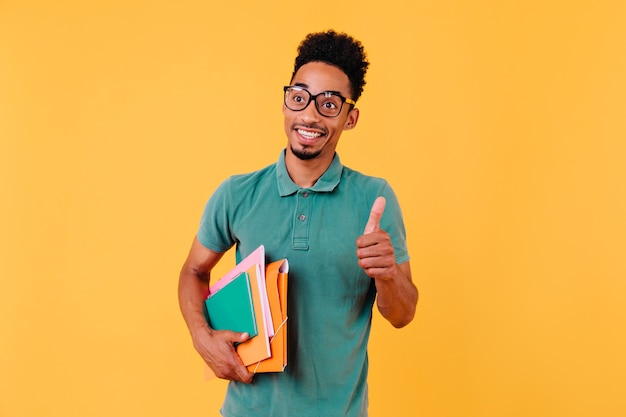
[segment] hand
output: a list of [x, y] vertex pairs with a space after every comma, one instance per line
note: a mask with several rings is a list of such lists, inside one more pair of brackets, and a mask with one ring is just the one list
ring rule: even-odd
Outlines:
[[370, 215], [363, 234], [356, 240], [358, 262], [359, 266], [365, 271], [367, 275], [375, 279], [388, 280], [393, 279], [397, 272], [395, 258], [395, 254], [391, 239], [387, 232], [380, 229], [380, 221], [386, 205], [386, 201], [384, 197], [378, 197], [375, 201], [371, 209]]
[[211, 329], [206, 327], [192, 336], [194, 346], [198, 352], [218, 378], [249, 383], [252, 381], [254, 374], [249, 372], [242, 362], [235, 349], [235, 343], [242, 343], [249, 339], [249, 334], [229, 331], [220, 331]]

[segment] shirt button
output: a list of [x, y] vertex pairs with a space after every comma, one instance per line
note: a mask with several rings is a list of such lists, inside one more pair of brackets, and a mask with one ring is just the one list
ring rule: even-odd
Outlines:
[[309, 196], [309, 192], [308, 191], [304, 191], [302, 194], [303, 197], [306, 198]]
[[305, 221], [306, 220], [306, 216], [303, 214], [302, 213], [299, 217], [300, 222], [301, 221]]

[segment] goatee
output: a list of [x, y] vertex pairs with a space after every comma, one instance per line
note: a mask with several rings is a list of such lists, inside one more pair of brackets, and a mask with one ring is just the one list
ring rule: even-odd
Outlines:
[[315, 158], [321, 154], [321, 150], [316, 151], [312, 152], [308, 152], [305, 150], [296, 150], [292, 145], [291, 147], [290, 145], [291, 151], [298, 159], [303, 160], [310, 160]]

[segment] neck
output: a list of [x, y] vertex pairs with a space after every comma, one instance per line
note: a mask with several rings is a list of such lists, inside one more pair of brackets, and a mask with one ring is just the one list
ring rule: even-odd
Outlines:
[[312, 187], [328, 168], [332, 162], [334, 156], [334, 152], [330, 159], [319, 157], [307, 160], [300, 159], [293, 154], [288, 147], [285, 157], [285, 162], [287, 171], [292, 181], [301, 188], [308, 188]]

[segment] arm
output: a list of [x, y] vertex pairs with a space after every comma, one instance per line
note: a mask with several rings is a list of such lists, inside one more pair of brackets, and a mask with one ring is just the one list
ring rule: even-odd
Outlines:
[[359, 265], [368, 275], [374, 279], [377, 291], [377, 306], [380, 312], [393, 326], [398, 328], [406, 326], [414, 318], [418, 297], [418, 291], [412, 280], [411, 271], [409, 261], [398, 265], [395, 261], [395, 253], [389, 234], [380, 228], [380, 219], [384, 210], [385, 202], [384, 198], [378, 198], [374, 204], [364, 234], [357, 239], [357, 254]]
[[377, 290], [377, 307], [381, 314], [393, 325], [398, 328], [403, 327], [410, 323], [413, 319], [415, 314], [418, 297], [418, 291], [411, 279], [410, 265], [408, 261], [404, 263], [395, 265], [396, 273], [394, 278], [386, 277], [375, 277], [375, 283]]
[[210, 277], [210, 272], [224, 254], [209, 250], [200, 243], [196, 236], [194, 240], [188, 256], [180, 272], [178, 292], [179, 303], [183, 317], [190, 332], [195, 348], [206, 363], [219, 378], [250, 383], [253, 375], [246, 368], [237, 354], [234, 346], [234, 342], [243, 342], [249, 338], [247, 334], [228, 331], [218, 331], [210, 328], [206, 320], [204, 310], [204, 300], [207, 293]]

